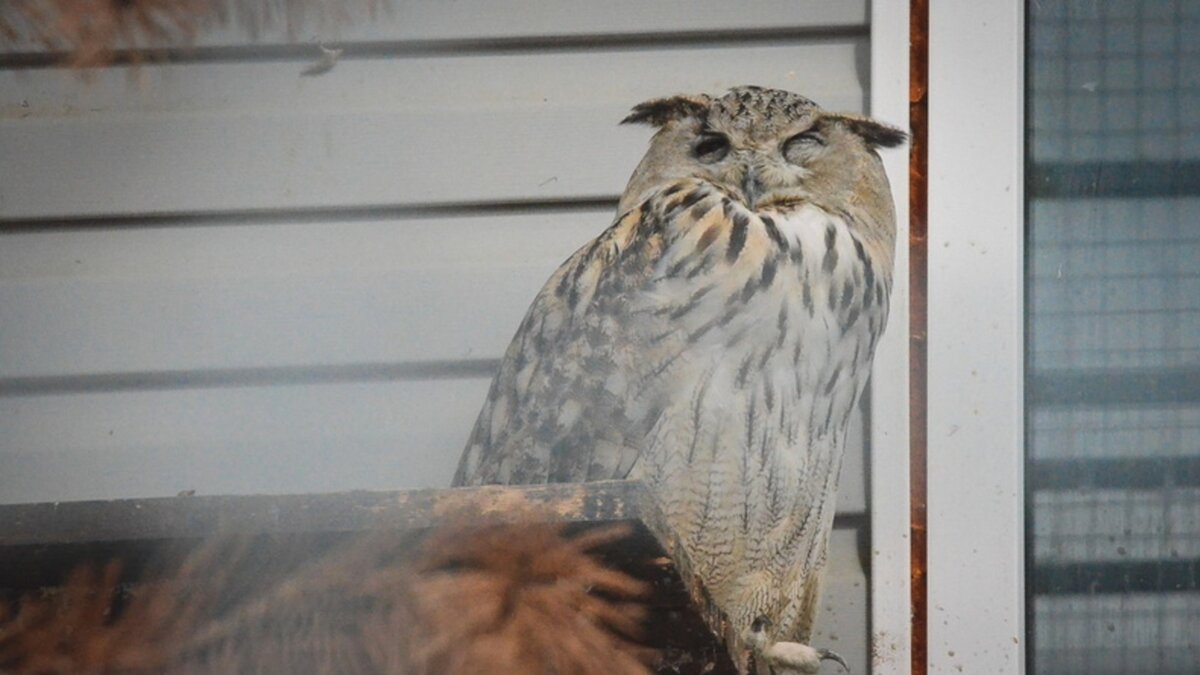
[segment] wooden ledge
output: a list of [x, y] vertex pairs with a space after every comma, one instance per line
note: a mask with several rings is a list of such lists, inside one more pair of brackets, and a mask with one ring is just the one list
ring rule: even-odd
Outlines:
[[0, 506], [0, 596], [11, 596], [42, 587], [60, 584], [69, 570], [82, 563], [121, 558], [133, 584], [162, 550], [218, 534], [259, 534], [286, 539], [294, 549], [298, 541], [316, 555], [356, 532], [379, 529], [414, 532], [445, 524], [501, 522], [540, 513], [574, 531], [621, 523], [631, 527], [633, 535], [596, 551], [607, 564], [652, 585], [646, 644], [660, 650], [659, 673], [737, 673], [721, 642], [707, 625], [721, 630], [721, 618], [704, 599], [702, 590], [688, 582], [687, 566], [659, 508], [643, 484], [636, 481], [607, 481], [594, 483], [440, 489], [404, 491], [359, 491], [342, 493], [291, 495], [207, 496], [29, 504]]

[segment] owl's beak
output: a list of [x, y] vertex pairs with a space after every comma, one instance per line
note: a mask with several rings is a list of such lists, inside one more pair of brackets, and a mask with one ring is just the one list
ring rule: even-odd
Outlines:
[[759, 174], [754, 166], [749, 166], [746, 170], [742, 183], [742, 187], [746, 202], [746, 206], [753, 209], [758, 199], [762, 194], [764, 187]]

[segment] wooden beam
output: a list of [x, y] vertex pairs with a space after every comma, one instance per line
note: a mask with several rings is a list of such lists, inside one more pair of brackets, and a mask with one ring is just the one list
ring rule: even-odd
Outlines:
[[334, 549], [356, 532], [393, 529], [401, 536], [445, 524], [510, 522], [544, 516], [574, 531], [617, 524], [630, 526], [631, 536], [597, 550], [597, 555], [610, 566], [651, 584], [644, 644], [658, 651], [657, 671], [665, 673], [737, 673], [717, 634], [727, 625], [722, 614], [709, 603], [699, 582], [692, 581], [676, 538], [647, 489], [638, 481], [606, 481], [592, 483], [391, 491], [359, 491], [329, 494], [228, 496], [201, 496], [0, 506], [0, 599], [61, 583], [68, 572], [79, 565], [121, 559], [130, 584], [154, 572], [156, 562], [195, 546], [206, 537], [233, 534], [263, 535], [264, 560], [275, 560], [271, 553], [277, 547], [280, 561], [300, 556], [315, 557]]

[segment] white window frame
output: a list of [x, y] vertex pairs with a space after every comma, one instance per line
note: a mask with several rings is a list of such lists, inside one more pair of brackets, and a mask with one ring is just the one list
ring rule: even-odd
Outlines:
[[[927, 425], [927, 656], [929, 673], [1025, 673], [1024, 374], [1024, 2], [956, 1], [929, 4]], [[909, 461], [907, 218], [901, 217], [892, 319], [876, 360], [871, 444], [872, 592], [872, 650], [874, 675], [911, 673], [911, 627], [909, 585]], [[881, 119], [902, 122], [908, 119], [908, 2], [872, 2], [872, 113]], [[900, 215], [907, 213], [907, 157], [887, 157]]]
[[[909, 330], [909, 157], [906, 151], [885, 151], [880, 153], [890, 180], [896, 210], [897, 242], [888, 326], [878, 346], [874, 363], [871, 389], [870, 468], [869, 499], [871, 528], [870, 613], [871, 674], [878, 675], [908, 675], [911, 671], [910, 521]], [[873, 117], [907, 129], [909, 125], [909, 0], [877, 0], [871, 4], [871, 66], [870, 112]]]

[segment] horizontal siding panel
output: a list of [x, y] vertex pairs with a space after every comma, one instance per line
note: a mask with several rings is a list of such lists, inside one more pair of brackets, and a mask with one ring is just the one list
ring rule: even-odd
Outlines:
[[7, 379], [133, 372], [178, 371], [499, 358], [537, 291], [557, 266], [580, 246], [609, 225], [613, 213], [599, 210], [516, 215], [276, 225], [243, 225], [132, 229], [44, 231], [0, 236], [0, 385]]
[[719, 92], [732, 85], [755, 83], [803, 92], [829, 108], [861, 112], [867, 102], [858, 69], [867, 50], [865, 37], [781, 44], [490, 56], [350, 59], [320, 77], [300, 77], [303, 64], [282, 62], [217, 63], [144, 66], [134, 75], [121, 68], [103, 70], [85, 87], [68, 71], [1, 71], [0, 89], [7, 93], [0, 114], [0, 219], [79, 218], [157, 213], [188, 213], [558, 199], [618, 194], [645, 148], [649, 134], [647, 129], [619, 129], [616, 124], [637, 101], [677, 92]]
[[436, 381], [89, 394], [62, 396], [0, 397], [0, 503], [166, 496], [193, 489], [202, 494], [294, 493], [447, 486], [489, 383], [485, 378]]
[[[407, 2], [394, 0], [377, 3], [384, 8], [373, 17], [348, 10], [346, 20], [316, 15], [289, 31], [287, 25], [273, 25], [256, 32], [244, 27], [219, 27], [197, 37], [195, 44], [203, 47], [254, 44], [307, 44], [324, 40], [338, 43], [449, 40], [474, 41], [562, 36], [754, 31], [792, 27], [813, 29], [867, 25], [868, 15], [867, 0], [754, 0], [734, 3], [705, 0], [674, 1], [610, 0], [600, 3], [589, 0], [559, 0], [549, 3], [526, 0], [471, 0]], [[0, 54], [42, 50], [38, 46], [26, 41], [0, 43]]]
[[[25, 476], [0, 483], [0, 495], [24, 485], [33, 492], [59, 490], [54, 473], [84, 470], [77, 482], [66, 481], [62, 490], [81, 490], [102, 459], [115, 452], [114, 467], [131, 466], [155, 454], [146, 471], [161, 477], [190, 466], [189, 452], [227, 458], [246, 440], [312, 414], [307, 407], [331, 406], [325, 417], [353, 416], [336, 408], [351, 405], [354, 414], [391, 413], [408, 398], [425, 400], [407, 387], [428, 387], [433, 404], [458, 407], [407, 419], [421, 432], [414, 436], [386, 436], [398, 452], [449, 451], [454, 460], [483, 397], [487, 379], [441, 382], [416, 381], [291, 387], [251, 387], [171, 390], [171, 372], [257, 368], [271, 368], [499, 358], [536, 290], [566, 256], [609, 223], [609, 211], [590, 210], [564, 213], [307, 224], [48, 231], [5, 235], [0, 243], [0, 394], [0, 451], [4, 476]], [[37, 396], [10, 391], [15, 379], [165, 372], [166, 390]], [[865, 506], [862, 439], [850, 439], [839, 502], [843, 511], [861, 513]], [[235, 464], [226, 484], [213, 463], [209, 492], [317, 490], [296, 481], [277, 488], [250, 487]], [[118, 421], [139, 430], [139, 438], [112, 438], [87, 420]], [[379, 423], [372, 417], [360, 432], [334, 420], [328, 427], [348, 429], [343, 437], [313, 436], [336, 448]], [[282, 441], [268, 448], [280, 458], [315, 456], [319, 448], [288, 450]], [[367, 401], [332, 399], [330, 392], [391, 391]], [[413, 487], [417, 484], [353, 484], [351, 470], [344, 483], [329, 483], [324, 490], [358, 487]], [[478, 387], [448, 404], [439, 388]], [[187, 440], [188, 428], [218, 432], [217, 436]], [[286, 403], [299, 392], [310, 392], [316, 403]], [[101, 498], [86, 491], [73, 498]], [[72, 419], [69, 429], [52, 421]], [[117, 495], [174, 494], [161, 491]], [[179, 441], [170, 425], [179, 424]], [[284, 402], [272, 408], [272, 396]]]
[[[465, 379], [173, 390], [0, 397], [0, 503], [16, 503], [166, 496], [193, 489], [202, 494], [296, 493], [448, 486], [491, 379]], [[852, 443], [843, 466], [843, 483], [837, 506], [841, 513], [863, 514], [863, 460], [859, 443]]]

